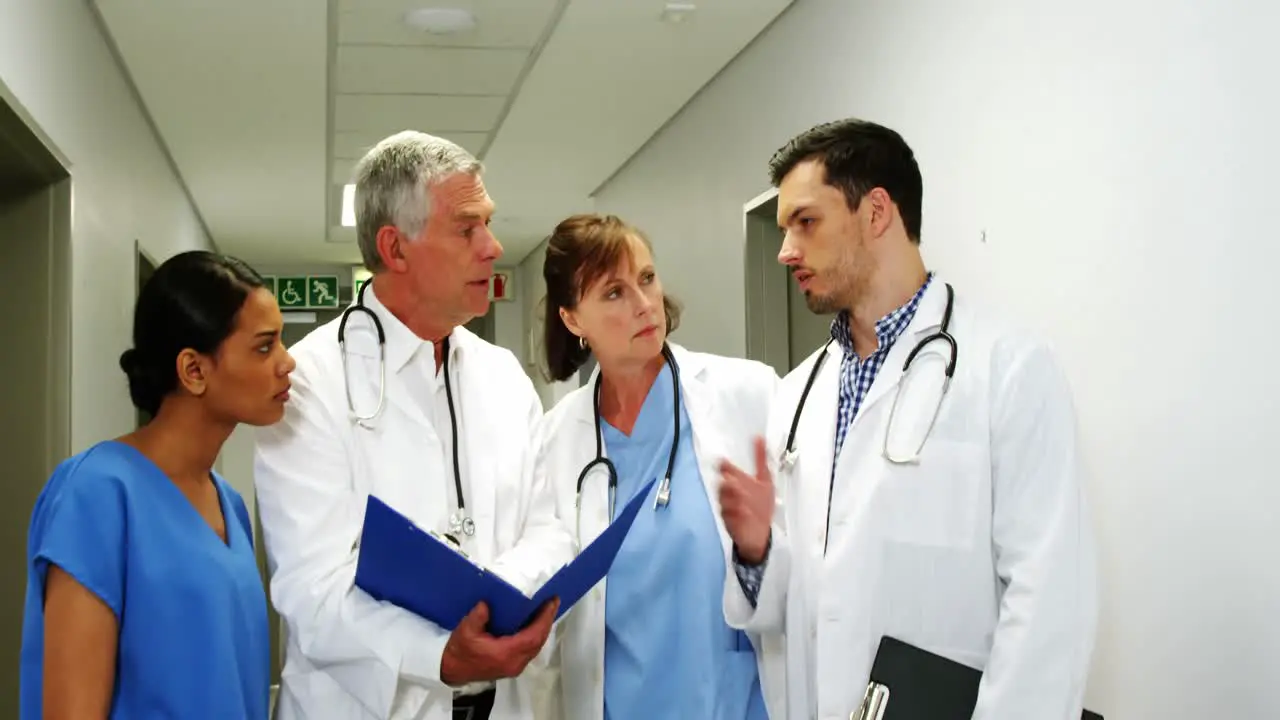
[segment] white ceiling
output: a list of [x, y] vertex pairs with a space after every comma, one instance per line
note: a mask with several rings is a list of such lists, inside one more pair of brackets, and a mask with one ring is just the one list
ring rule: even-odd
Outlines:
[[[591, 209], [590, 195], [794, 0], [694, 0], [695, 10], [680, 24], [661, 21], [664, 0], [223, 0], [94, 0], [144, 103], [212, 235], [223, 250], [257, 263], [359, 263], [353, 229], [339, 226], [341, 191], [357, 158], [380, 138], [408, 127], [448, 137], [480, 156], [487, 166], [486, 181], [498, 207], [494, 228], [506, 248], [505, 265], [517, 263], [568, 213]], [[475, 31], [455, 36], [430, 36], [401, 22], [406, 10], [431, 6], [466, 8], [478, 18]]]

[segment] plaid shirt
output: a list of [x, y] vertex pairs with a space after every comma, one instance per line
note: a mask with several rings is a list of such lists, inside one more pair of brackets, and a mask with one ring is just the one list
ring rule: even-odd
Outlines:
[[[843, 445], [849, 429], [886, 358], [894, 344], [911, 322], [922, 298], [933, 280], [934, 274], [929, 272], [924, 283], [906, 303], [877, 321], [875, 328], [878, 342], [877, 349], [864, 360], [859, 358], [854, 349], [848, 312], [844, 311], [838, 314], [831, 326], [831, 337], [838, 344], [842, 351], [839, 381], [839, 392], [835, 442], [829, 481], [831, 490], [834, 490], [835, 472]], [[743, 565], [734, 549], [735, 572], [749, 601], [755, 606], [766, 563], [755, 566]]]

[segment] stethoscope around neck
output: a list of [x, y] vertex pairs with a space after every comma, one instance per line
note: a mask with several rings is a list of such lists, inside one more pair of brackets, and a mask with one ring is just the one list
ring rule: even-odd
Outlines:
[[[616, 498], [618, 482], [617, 466], [603, 453], [603, 431], [601, 425], [601, 398], [603, 373], [598, 371], [593, 390], [593, 424], [596, 445], [595, 458], [586, 464], [577, 479], [575, 504], [576, 518], [576, 537], [581, 539], [581, 512], [583, 487], [588, 476], [594, 468], [601, 466], [606, 470], [608, 487], [609, 521], [613, 521], [616, 508]], [[659, 483], [655, 498], [654, 508], [666, 507], [670, 500], [671, 479], [674, 469], [681, 433], [681, 393], [679, 368], [669, 347], [664, 342], [662, 354], [671, 369], [674, 401], [673, 420], [674, 433], [664, 476]]]
[[[386, 335], [382, 324], [376, 313], [363, 304], [364, 293], [372, 281], [366, 281], [358, 290], [356, 302], [343, 312], [338, 327], [337, 336], [342, 362], [344, 386], [346, 392], [350, 421], [367, 429], [373, 429], [373, 422], [383, 411], [385, 403], [386, 375]], [[364, 314], [370, 319], [377, 334], [379, 347], [379, 370], [378, 403], [372, 414], [362, 415], [356, 411], [349, 381], [347, 355], [345, 345], [345, 332], [348, 320], [355, 313]], [[457, 503], [456, 511], [449, 517], [449, 531], [446, 537], [456, 545], [460, 544], [458, 536], [463, 535], [470, 537], [475, 535], [475, 523], [466, 510], [459, 463], [459, 436], [450, 375], [450, 339], [447, 335], [442, 341], [443, 374], [451, 428], [453, 472]]]
[[[895, 392], [885, 432], [882, 453], [883, 458], [893, 464], [913, 464], [919, 462], [920, 454], [935, 424], [955, 371], [958, 355], [957, 342], [948, 330], [953, 310], [954, 292], [951, 284], [945, 284], [947, 299], [940, 329], [920, 340], [908, 354], [903, 366], [902, 377]], [[948, 347], [948, 361], [944, 371], [945, 375], [941, 393], [924, 435], [912, 454], [904, 456], [893, 455], [889, 448], [890, 435], [902, 388], [907, 382], [912, 363], [925, 347], [937, 341], [943, 341]], [[785, 447], [779, 459], [780, 468], [790, 471], [799, 457], [795, 446], [795, 438], [808, 396], [826, 358], [832, 340], [828, 339], [822, 348], [808, 376], [792, 419]]]

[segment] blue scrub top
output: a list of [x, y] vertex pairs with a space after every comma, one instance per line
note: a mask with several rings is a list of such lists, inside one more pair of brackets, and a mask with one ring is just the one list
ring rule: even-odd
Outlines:
[[38, 720], [42, 715], [42, 683], [44, 630], [43, 595], [47, 566], [53, 562], [104, 601], [115, 613], [119, 627], [116, 683], [109, 718], [267, 719], [270, 670], [266, 598], [255, 558], [249, 514], [240, 495], [215, 474], [228, 540], [225, 544], [176, 485], [139, 451], [124, 443], [108, 440], [60, 464], [37, 499], [29, 531], [27, 587], [21, 655], [21, 720]]
[[[606, 720], [669, 718], [698, 718], [702, 720], [764, 720], [767, 716], [762, 697], [753, 647], [745, 634], [726, 625], [722, 605], [725, 564], [720, 537], [693, 448], [693, 434], [683, 403], [680, 410], [680, 437], [668, 506], [654, 510], [655, 483], [607, 575], [604, 691]], [[674, 397], [671, 367], [666, 365], [650, 389], [630, 437], [604, 422], [603, 432], [608, 454], [619, 471], [617, 507], [621, 508], [648, 482], [665, 474], [673, 436]]]

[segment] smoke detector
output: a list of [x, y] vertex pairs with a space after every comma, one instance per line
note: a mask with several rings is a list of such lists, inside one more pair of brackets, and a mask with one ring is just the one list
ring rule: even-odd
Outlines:
[[473, 14], [467, 10], [459, 8], [421, 8], [408, 11], [404, 18], [405, 23], [416, 29], [433, 34], [446, 35], [467, 32], [476, 28], [476, 20]]
[[665, 2], [661, 16], [661, 20], [670, 23], [679, 23], [683, 21], [696, 10], [696, 5], [691, 2]]

